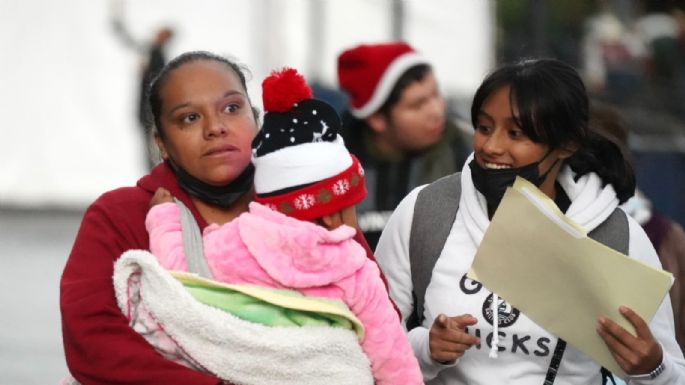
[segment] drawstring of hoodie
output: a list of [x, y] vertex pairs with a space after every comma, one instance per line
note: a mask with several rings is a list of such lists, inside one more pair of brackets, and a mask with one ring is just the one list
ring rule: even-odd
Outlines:
[[493, 292], [492, 294], [493, 296], [492, 300], [491, 309], [493, 317], [493, 335], [491, 344], [491, 348], [489, 353], [489, 357], [494, 359], [498, 358], [499, 337], [498, 330], [499, 322], [498, 303], [499, 299], [498, 295]]

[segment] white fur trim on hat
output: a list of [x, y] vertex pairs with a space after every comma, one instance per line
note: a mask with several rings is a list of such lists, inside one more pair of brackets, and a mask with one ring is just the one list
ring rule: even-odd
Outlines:
[[339, 134], [334, 142], [328, 142], [324, 141], [307, 143], [287, 147], [252, 159], [255, 168], [254, 183], [256, 193], [264, 194], [288, 188], [315, 182], [334, 176], [350, 167], [352, 160], [342, 138]]
[[372, 96], [367, 103], [359, 108], [350, 107], [350, 112], [353, 116], [359, 119], [363, 119], [371, 115], [379, 109], [386, 100], [399, 77], [408, 69], [413, 66], [420, 64], [429, 64], [423, 55], [416, 52], [408, 52], [397, 57], [388, 67], [383, 74], [380, 80], [376, 86]]

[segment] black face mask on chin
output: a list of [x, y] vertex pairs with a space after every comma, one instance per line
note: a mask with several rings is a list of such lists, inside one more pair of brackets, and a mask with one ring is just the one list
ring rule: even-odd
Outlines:
[[169, 160], [169, 162], [176, 175], [178, 184], [181, 189], [188, 194], [197, 198], [206, 203], [225, 208], [229, 207], [242, 196], [252, 188], [255, 169], [251, 162], [245, 169], [235, 180], [224, 186], [214, 186], [206, 183], [194, 177], [188, 173], [182, 168], [177, 166], [174, 162]]
[[550, 151], [540, 160], [525, 166], [516, 168], [494, 169], [487, 169], [480, 166], [477, 162], [475, 158], [469, 164], [472, 180], [477, 190], [483, 194], [487, 202], [489, 217], [491, 218], [501, 201], [506, 191], [506, 188], [512, 186], [517, 176], [524, 178], [538, 187], [543, 183], [550, 172], [557, 162], [558, 158], [542, 176], [539, 173], [538, 165], [552, 152]]

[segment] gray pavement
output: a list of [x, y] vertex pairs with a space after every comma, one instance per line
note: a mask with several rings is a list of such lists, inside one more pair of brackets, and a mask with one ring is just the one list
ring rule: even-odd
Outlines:
[[62, 348], [59, 309], [59, 279], [82, 215], [81, 210], [17, 210], [0, 208], [0, 304], [3, 308], [0, 312], [0, 385], [45, 385], [56, 384], [68, 373]]

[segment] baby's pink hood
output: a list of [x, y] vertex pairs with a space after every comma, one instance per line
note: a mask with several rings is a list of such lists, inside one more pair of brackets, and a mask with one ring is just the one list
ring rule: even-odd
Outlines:
[[[322, 286], [354, 274], [366, 261], [366, 254], [361, 245], [352, 240], [357, 232], [354, 228], [344, 225], [330, 231], [316, 224], [291, 218], [258, 203], [254, 202], [249, 205], [249, 211], [238, 218], [240, 236], [250, 252], [265, 271], [284, 286], [295, 288]], [[263, 234], [270, 234], [265, 238]]]

